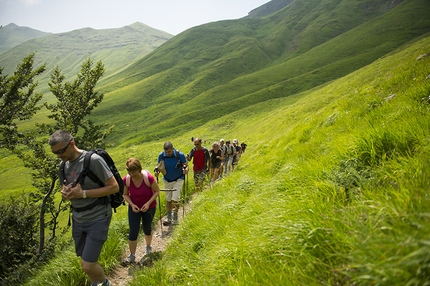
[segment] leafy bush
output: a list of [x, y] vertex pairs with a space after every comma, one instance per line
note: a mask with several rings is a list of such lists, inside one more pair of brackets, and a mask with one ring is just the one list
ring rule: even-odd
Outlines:
[[8, 202], [2, 202], [0, 205], [0, 229], [2, 230], [0, 233], [0, 241], [2, 242], [0, 245], [0, 281], [4, 281], [12, 272], [16, 272], [17, 266], [24, 262], [34, 259], [38, 250], [38, 215], [39, 211], [38, 206], [31, 203], [29, 196], [24, 195], [18, 199], [12, 199]]

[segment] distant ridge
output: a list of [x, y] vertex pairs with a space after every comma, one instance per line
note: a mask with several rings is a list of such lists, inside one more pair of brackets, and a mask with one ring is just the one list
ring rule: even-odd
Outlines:
[[0, 54], [26, 41], [31, 39], [38, 38], [50, 35], [50, 33], [44, 32], [27, 27], [19, 26], [13, 23], [3, 26], [0, 30]]
[[36, 53], [35, 64], [38, 65], [43, 63], [47, 63], [47, 72], [41, 75], [40, 86], [46, 88], [47, 85], [42, 83], [49, 80], [50, 72], [54, 66], [58, 65], [65, 75], [67, 79], [77, 74], [83, 61], [89, 57], [96, 61], [101, 60], [105, 66], [106, 70], [105, 75], [112, 74], [122, 69], [135, 60], [141, 58], [158, 47], [173, 36], [169, 33], [152, 28], [140, 22], [137, 22], [130, 25], [119, 28], [98, 30], [91, 28], [84, 28], [63, 33], [45, 35], [44, 37], [34, 38], [24, 42], [0, 55], [0, 67], [3, 67], [5, 73], [11, 73], [23, 58], [31, 53]]
[[273, 0], [256, 8], [250, 11], [246, 17], [263, 17], [271, 14], [287, 6], [295, 0]]

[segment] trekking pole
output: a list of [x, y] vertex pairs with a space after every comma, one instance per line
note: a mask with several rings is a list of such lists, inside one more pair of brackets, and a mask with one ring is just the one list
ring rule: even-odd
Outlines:
[[[160, 195], [158, 196], [159, 206], [159, 217], [160, 225], [161, 235], [162, 233], [162, 222], [161, 207], [161, 202]], [[156, 176], [157, 180], [157, 186], [159, 181], [158, 179], [158, 176]]]
[[182, 193], [184, 194], [181, 194], [183, 199], [182, 198], [183, 206], [183, 217], [184, 219], [185, 207], [185, 178], [187, 177], [184, 177], [184, 179], [182, 187]]
[[185, 203], [188, 202], [187, 194], [188, 192], [188, 174], [185, 174], [184, 187], [185, 187], [184, 192], [184, 197]]

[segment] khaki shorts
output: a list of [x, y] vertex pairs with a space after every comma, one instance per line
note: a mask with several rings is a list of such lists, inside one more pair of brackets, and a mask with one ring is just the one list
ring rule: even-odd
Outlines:
[[164, 188], [167, 189], [176, 189], [176, 191], [166, 191], [165, 193], [166, 197], [166, 201], [169, 202], [173, 200], [174, 201], [179, 201], [181, 193], [184, 180], [182, 179], [178, 179], [178, 180], [171, 182], [164, 181]]

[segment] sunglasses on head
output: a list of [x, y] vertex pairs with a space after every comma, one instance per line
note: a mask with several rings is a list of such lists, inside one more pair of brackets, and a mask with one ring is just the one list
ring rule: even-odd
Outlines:
[[51, 151], [55, 154], [60, 155], [64, 153], [69, 146], [71, 142], [73, 139], [72, 140], [71, 139], [65, 147], [60, 149], [56, 151]]

